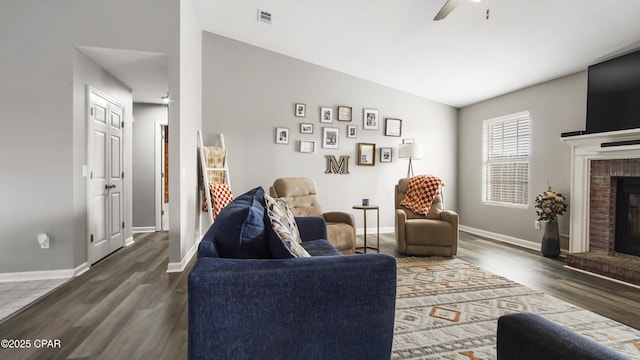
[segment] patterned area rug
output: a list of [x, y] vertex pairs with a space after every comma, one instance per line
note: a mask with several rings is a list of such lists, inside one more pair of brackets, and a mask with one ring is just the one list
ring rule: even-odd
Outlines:
[[392, 359], [442, 359], [487, 360], [496, 358], [496, 340], [497, 318], [505, 314], [524, 311], [536, 313], [609, 347], [633, 359], [640, 359], [640, 331], [614, 321], [476, 267], [459, 259], [419, 258], [398, 258], [398, 286]]

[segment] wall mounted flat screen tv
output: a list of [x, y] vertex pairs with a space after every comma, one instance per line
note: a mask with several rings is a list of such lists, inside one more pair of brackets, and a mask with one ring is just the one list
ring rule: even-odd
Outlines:
[[632, 53], [588, 67], [587, 117], [586, 124], [586, 133], [593, 133], [640, 128], [640, 51]]

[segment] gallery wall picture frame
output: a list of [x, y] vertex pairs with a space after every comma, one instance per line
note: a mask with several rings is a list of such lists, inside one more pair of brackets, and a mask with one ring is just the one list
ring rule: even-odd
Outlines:
[[332, 123], [333, 121], [333, 108], [331, 107], [321, 107], [320, 112], [320, 122], [325, 123]]
[[402, 139], [402, 143], [405, 144], [414, 144], [414, 141], [416, 140], [407, 138], [406, 139]]
[[386, 118], [385, 121], [385, 136], [391, 136], [400, 137], [402, 133], [402, 119]]
[[357, 126], [353, 125], [348, 125], [347, 128], [347, 138], [356, 138], [357, 136]]
[[380, 148], [380, 162], [392, 162], [392, 148], [390, 147], [384, 147]]
[[296, 103], [294, 109], [294, 113], [296, 117], [306, 117], [306, 104], [300, 103]]
[[300, 133], [307, 134], [313, 134], [314, 128], [313, 124], [309, 123], [300, 123]]
[[338, 106], [338, 113], [337, 120], [342, 121], [352, 121], [352, 107], [346, 106]]
[[331, 127], [324, 127], [323, 130], [322, 147], [328, 149], [339, 149], [339, 128]]
[[275, 139], [277, 144], [288, 144], [289, 142], [289, 128], [280, 127], [276, 127], [276, 135]]
[[364, 166], [375, 166], [376, 149], [376, 145], [372, 143], [358, 143], [358, 157], [357, 164]]
[[368, 130], [378, 130], [379, 128], [379, 111], [376, 109], [363, 109], [363, 129]]
[[301, 140], [299, 146], [299, 152], [304, 153], [314, 153], [315, 151], [315, 141], [311, 141]]

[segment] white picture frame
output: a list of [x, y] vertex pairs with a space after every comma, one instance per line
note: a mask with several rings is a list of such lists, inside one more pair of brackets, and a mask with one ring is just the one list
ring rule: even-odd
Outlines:
[[306, 117], [306, 104], [300, 103], [296, 103], [294, 109], [294, 115], [297, 117]]
[[275, 136], [275, 140], [276, 144], [288, 144], [289, 142], [289, 128], [279, 127], [277, 127], [276, 130]]
[[311, 141], [301, 140], [299, 146], [299, 152], [304, 153], [314, 153], [315, 151], [315, 141]]
[[300, 133], [305, 134], [313, 134], [314, 128], [313, 124], [309, 123], [301, 123], [300, 126]]
[[379, 111], [376, 109], [363, 109], [363, 129], [368, 130], [378, 130], [379, 128]]
[[381, 148], [380, 149], [380, 155], [379, 162], [392, 162], [392, 148], [390, 147], [383, 147]]
[[333, 121], [333, 108], [331, 107], [321, 107], [320, 112], [320, 122], [323, 123], [332, 123]]
[[357, 136], [357, 126], [353, 125], [347, 125], [347, 138], [356, 138]]
[[339, 128], [331, 127], [324, 127], [323, 130], [322, 147], [326, 149], [339, 149]]

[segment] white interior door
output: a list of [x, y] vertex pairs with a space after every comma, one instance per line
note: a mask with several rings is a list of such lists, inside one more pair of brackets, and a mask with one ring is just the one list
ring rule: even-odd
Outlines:
[[89, 248], [90, 262], [93, 264], [124, 245], [123, 227], [123, 196], [122, 191], [123, 161], [122, 152], [123, 122], [124, 108], [92, 88], [89, 94], [90, 109], [89, 126], [89, 206], [88, 210]]

